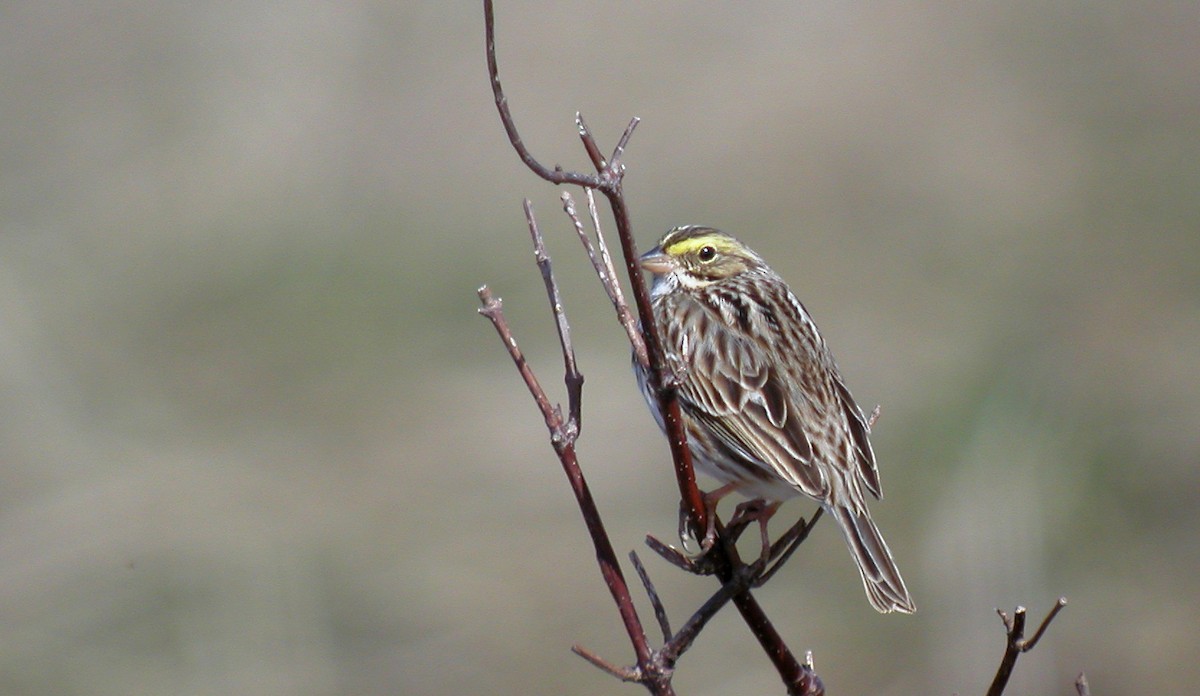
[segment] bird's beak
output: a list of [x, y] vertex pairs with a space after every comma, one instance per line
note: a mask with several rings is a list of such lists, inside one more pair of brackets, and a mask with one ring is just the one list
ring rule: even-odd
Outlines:
[[663, 275], [668, 273], [674, 269], [675, 263], [673, 259], [662, 251], [660, 247], [655, 247], [640, 257], [640, 264], [641, 268], [656, 275]]

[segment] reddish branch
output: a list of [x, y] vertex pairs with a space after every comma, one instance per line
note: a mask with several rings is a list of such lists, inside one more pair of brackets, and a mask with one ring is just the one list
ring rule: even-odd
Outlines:
[[542, 272], [558, 330], [564, 361], [568, 399], [568, 416], [564, 418], [561, 406], [553, 405], [524, 356], [504, 317], [501, 300], [494, 297], [486, 285], [477, 291], [483, 307], [478, 311], [491, 321], [508, 351], [540, 411], [551, 434], [551, 441], [569, 481], [592, 540], [602, 575], [616, 604], [636, 654], [640, 671], [631, 678], [646, 684], [653, 694], [667, 696], [674, 693], [670, 685], [670, 675], [652, 671], [651, 652], [617, 558], [577, 459], [574, 445], [579, 432], [583, 377], [577, 372], [569, 327], [548, 257], [528, 200], [525, 209], [539, 267]]
[[615, 220], [624, 259], [648, 352], [650, 384], [658, 391], [682, 498], [694, 527], [702, 535], [707, 525], [707, 512], [701, 495], [696, 485], [677, 397], [674, 388], [664, 387], [663, 379], [665, 362], [656, 326], [653, 321], [649, 295], [642, 277], [628, 210], [623, 195], [622, 182], [624, 167], [621, 158], [639, 119], [633, 117], [607, 162], [600, 154], [599, 147], [583, 119], [578, 114], [576, 120], [581, 141], [597, 169], [595, 175], [547, 167], [534, 158], [519, 135], [499, 79], [495, 48], [493, 4], [491, 0], [484, 0], [487, 62], [496, 106], [510, 142], [522, 160], [536, 175], [556, 185], [571, 184], [601, 191], [609, 201]]
[[[581, 115], [576, 117], [579, 134], [585, 150], [596, 172], [591, 174], [546, 167], [531, 154], [519, 134], [500, 83], [495, 52], [494, 15], [492, 0], [484, 0], [487, 62], [495, 103], [511, 145], [525, 164], [538, 176], [554, 184], [572, 184], [603, 193], [612, 209], [644, 341], [650, 385], [658, 395], [683, 505], [696, 536], [702, 536], [709, 525], [708, 512], [696, 483], [675, 388], [663, 378], [667, 374], [662, 346], [652, 315], [650, 297], [640, 270], [638, 255], [622, 187], [624, 168], [621, 158], [639, 119], [632, 119], [609, 158], [605, 159]], [[498, 305], [485, 288], [480, 291], [484, 314], [494, 322], [542, 411], [593, 538], [601, 568], [634, 645], [638, 667], [634, 670], [613, 669], [594, 655], [588, 658], [620, 678], [641, 681], [657, 693], [670, 693], [669, 675], [678, 654], [673, 651], [650, 652], [625, 582], [575, 460], [573, 442], [578, 430], [578, 403], [569, 402], [570, 416], [564, 422], [560, 409], [551, 407], [509, 334]], [[808, 666], [798, 663], [750, 593], [742, 564], [730, 539], [716, 545], [718, 551], [707, 555], [723, 585], [722, 592], [729, 594], [745, 620], [776, 667], [791, 694], [823, 694], [819, 680]], [[542, 268], [560, 329], [565, 361], [571, 355], [565, 321], [549, 276], [548, 259]], [[582, 378], [573, 383], [573, 357], [567, 368], [568, 397], [578, 399]], [[538, 245], [537, 229], [530, 214], [531, 233]], [[643, 359], [635, 340], [635, 356]], [[718, 600], [718, 609], [728, 598]], [[633, 324], [622, 316], [622, 324]]]

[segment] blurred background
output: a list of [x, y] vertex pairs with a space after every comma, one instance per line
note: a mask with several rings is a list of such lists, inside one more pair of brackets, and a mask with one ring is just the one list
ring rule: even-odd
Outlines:
[[[619, 663], [633, 659], [541, 420], [488, 322], [476, 316], [476, 287], [491, 284], [542, 381], [561, 399], [561, 362], [520, 206], [533, 199], [561, 282], [586, 383], [581, 458], [617, 550], [638, 548], [645, 533], [673, 537], [678, 503], [667, 452], [630, 378], [625, 341], [549, 186], [525, 170], [504, 138], [486, 80], [480, 3], [93, 3], [9, 2], [0, 12], [0, 686], [3, 694], [633, 694], [568, 651], [576, 641]], [[920, 607], [915, 617], [879, 616], [869, 608], [840, 536], [826, 523], [759, 598], [795, 652], [810, 650], [831, 694], [983, 693], [1004, 650], [996, 609], [1025, 605], [1036, 622], [1062, 594], [1071, 602], [1038, 648], [1019, 661], [1010, 694], [1068, 694], [1082, 669], [1097, 693], [1186, 693], [1200, 678], [1200, 379], [1200, 8], [1191, 3], [1013, 2], [864, 4], [819, 1], [800, 4], [501, 2], [497, 9], [500, 70], [525, 141], [542, 161], [585, 168], [572, 117], [582, 110], [607, 152], [632, 115], [643, 118], [626, 157], [628, 199], [643, 249], [673, 224], [708, 223], [739, 234], [786, 277], [820, 325], [861, 405], [883, 405], [874, 440], [887, 498], [872, 506]], [[734, 611], [722, 613], [678, 666], [680, 694], [780, 693], [776, 676]], [[677, 626], [715, 587], [650, 557], [647, 562]], [[778, 519], [810, 514], [814, 506], [793, 502]]]

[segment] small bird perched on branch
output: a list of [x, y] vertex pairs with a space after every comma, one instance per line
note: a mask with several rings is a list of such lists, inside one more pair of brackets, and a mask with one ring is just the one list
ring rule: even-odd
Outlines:
[[[843, 381], [834, 360], [811, 317], [786, 284], [759, 255], [727, 233], [700, 225], [672, 228], [654, 248], [641, 257], [641, 267], [653, 274], [652, 298], [654, 317], [675, 382], [692, 457], [699, 470], [723, 482], [717, 496], [733, 491], [766, 501], [763, 524], [784, 500], [803, 494], [820, 503], [840, 526], [860, 572], [870, 603], [877, 611], [911, 613], [916, 609], [888, 548], [867, 509], [864, 490], [879, 498], [882, 492], [875, 459], [868, 437], [870, 427]], [[639, 385], [661, 428], [662, 417], [645, 369], [634, 360]]]

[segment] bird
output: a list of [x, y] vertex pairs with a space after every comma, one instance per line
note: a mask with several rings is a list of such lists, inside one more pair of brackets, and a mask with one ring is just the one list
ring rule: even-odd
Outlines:
[[[767, 519], [787, 499], [803, 495], [819, 503], [840, 527], [859, 572], [870, 604], [881, 613], [916, 611], [914, 603], [888, 548], [867, 507], [866, 493], [880, 499], [882, 492], [876, 460], [869, 438], [870, 426], [845, 384], [832, 355], [811, 316], [784, 281], [757, 253], [731, 235], [711, 227], [690, 225], [669, 229], [654, 248], [639, 257], [640, 267], [652, 274], [651, 305], [672, 385], [676, 390], [695, 468], [721, 482], [717, 497], [734, 490], [746, 497], [765, 501]], [[666, 432], [657, 395], [650, 384], [647, 368], [634, 359], [634, 368], [640, 389], [660, 427]]]

